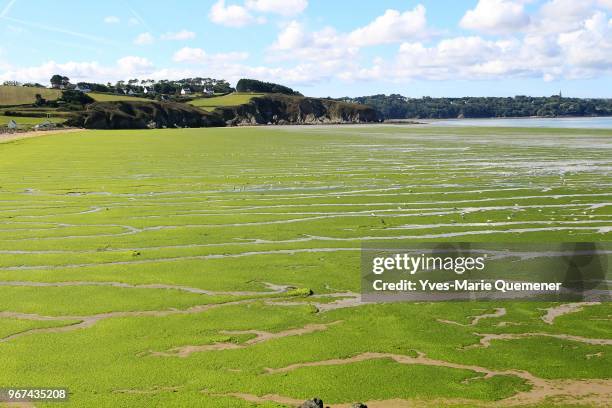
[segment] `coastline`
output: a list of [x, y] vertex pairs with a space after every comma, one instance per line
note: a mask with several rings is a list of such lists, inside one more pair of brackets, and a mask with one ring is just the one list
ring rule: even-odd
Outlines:
[[87, 131], [87, 129], [75, 128], [65, 128], [67, 129], [62, 129], [42, 131], [31, 131], [0, 134], [0, 144], [12, 141], [29, 138], [51, 135], [65, 133], [70, 133], [83, 131]]

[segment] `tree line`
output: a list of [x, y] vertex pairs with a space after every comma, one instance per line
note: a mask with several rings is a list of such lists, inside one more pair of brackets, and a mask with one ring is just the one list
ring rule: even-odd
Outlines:
[[[113, 93], [124, 93], [128, 92], [139, 93], [145, 93], [145, 89], [149, 92], [170, 95], [178, 94], [183, 90], [187, 90], [193, 93], [213, 93], [222, 94], [231, 92], [235, 89], [231, 87], [228, 81], [221, 79], [196, 77], [194, 78], [186, 78], [178, 80], [167, 80], [141, 79], [135, 78], [127, 80], [121, 80], [114, 83], [108, 82], [104, 84], [89, 82], [78, 82], [76, 85], [82, 88], [87, 88], [94, 92]], [[68, 77], [58, 74], [51, 76], [50, 83], [53, 88], [65, 88], [71, 86], [70, 80]]]
[[612, 116], [612, 99], [594, 99], [568, 98], [557, 95], [546, 97], [517, 96], [513, 97], [482, 97], [436, 98], [429, 97], [417, 98], [408, 98], [398, 94], [384, 95], [376, 95], [351, 98], [338, 98], [343, 101], [369, 105], [377, 109], [385, 119], [435, 119], [468, 118], [521, 117], [537, 116], [544, 117], [573, 116]]
[[243, 78], [239, 80], [236, 86], [236, 90], [239, 92], [247, 92], [270, 93], [279, 93], [283, 94], [292, 95], [302, 96], [302, 94], [288, 87], [279, 84], [260, 81], [259, 80]]

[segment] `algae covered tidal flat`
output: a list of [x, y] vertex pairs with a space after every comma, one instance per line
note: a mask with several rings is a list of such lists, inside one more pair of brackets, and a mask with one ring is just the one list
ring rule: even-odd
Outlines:
[[213, 407], [290, 406], [316, 395], [335, 408], [361, 400], [371, 407], [456, 405], [465, 406], [583, 404], [596, 407], [611, 404], [610, 304], [566, 305], [536, 302], [464, 302], [364, 304], [359, 301], [361, 241], [590, 242], [609, 241], [612, 229], [612, 134], [610, 130], [384, 126], [303, 127], [85, 131], [0, 143], [0, 385], [69, 388], [69, 401], [47, 406], [104, 407], [200, 406]]

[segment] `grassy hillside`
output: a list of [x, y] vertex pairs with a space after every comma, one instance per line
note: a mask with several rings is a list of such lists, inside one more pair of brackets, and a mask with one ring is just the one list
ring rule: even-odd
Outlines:
[[253, 97], [262, 96], [265, 94], [259, 93], [234, 93], [226, 95], [215, 97], [196, 99], [188, 103], [201, 108], [208, 111], [211, 111], [218, 107], [227, 106], [234, 106], [248, 103]]
[[41, 94], [42, 97], [48, 100], [55, 100], [61, 96], [61, 90], [43, 88], [27, 87], [4, 86], [0, 86], [0, 106], [30, 104], [34, 102], [36, 94]]
[[0, 115], [0, 126], [6, 126], [10, 120], [15, 120], [19, 127], [26, 128], [48, 121], [56, 123], [60, 123], [65, 121], [65, 118], [53, 117], [49, 118], [33, 117], [21, 117]]
[[[612, 357], [609, 343], [611, 303], [590, 305], [547, 322], [544, 318], [555, 303], [514, 301], [363, 304], [359, 301], [362, 242], [481, 241], [500, 242], [609, 241], [611, 218], [610, 132], [585, 130], [358, 126], [350, 127], [188, 129], [87, 131], [0, 144], [0, 212], [3, 216], [0, 237], [0, 384], [68, 386], [71, 398], [57, 407], [295, 407], [303, 399], [320, 396], [333, 408], [360, 400], [372, 407], [509, 406], [518, 401], [505, 399], [518, 393], [523, 407], [577, 406], [574, 402], [608, 406]], [[313, 291], [284, 291], [270, 284], [309, 288]], [[483, 346], [483, 335], [499, 335], [498, 339]]]
[[101, 93], [95, 92], [91, 92], [87, 94], [97, 102], [102, 102], [125, 101], [151, 101], [151, 99], [126, 95], [112, 94]]

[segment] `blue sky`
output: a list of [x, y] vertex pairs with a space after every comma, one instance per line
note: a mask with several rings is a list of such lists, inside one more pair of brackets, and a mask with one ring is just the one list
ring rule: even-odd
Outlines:
[[612, 97], [612, 0], [500, 0], [442, 1], [382, 0], [376, 1], [324, 0], [227, 0], [166, 2], [137, 0], [109, 0], [102, 2], [27, 0], [0, 0], [0, 80], [36, 81], [46, 84], [53, 73], [68, 75], [75, 82], [81, 80], [103, 82], [134, 78], [173, 79], [194, 76], [224, 78], [233, 83], [243, 76], [287, 84], [313, 96], [354, 96], [378, 93], [400, 93], [407, 96], [479, 96], [548, 95], [562, 91], [564, 95], [583, 97]]

